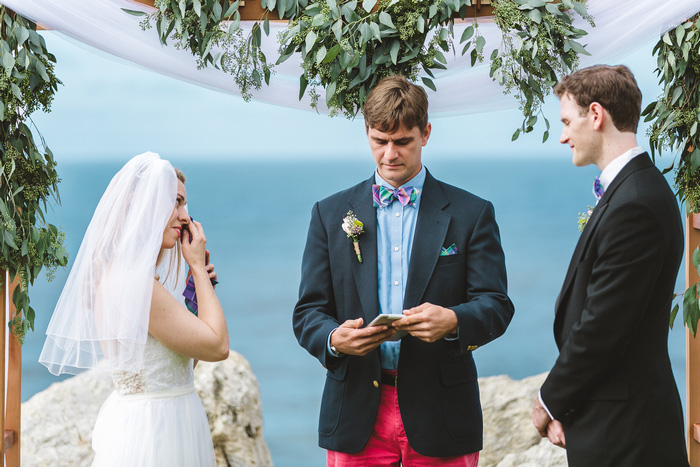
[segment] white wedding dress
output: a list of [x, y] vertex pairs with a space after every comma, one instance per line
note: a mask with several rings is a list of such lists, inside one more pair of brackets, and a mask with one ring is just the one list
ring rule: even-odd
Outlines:
[[138, 373], [114, 372], [112, 376], [116, 389], [105, 402], [101, 408], [94, 428], [92, 444], [96, 454], [92, 466], [141, 467], [212, 467], [216, 465], [211, 435], [205, 411], [193, 385], [193, 360], [170, 351], [149, 334], [144, 351], [142, 370]]

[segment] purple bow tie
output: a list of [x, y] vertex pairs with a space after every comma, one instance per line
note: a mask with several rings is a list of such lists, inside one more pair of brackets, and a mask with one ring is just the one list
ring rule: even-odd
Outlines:
[[372, 184], [373, 203], [374, 207], [384, 208], [392, 203], [396, 199], [404, 206], [415, 206], [418, 192], [414, 187], [404, 187], [393, 190], [377, 184]]
[[596, 202], [600, 201], [600, 200], [604, 194], [605, 191], [600, 181], [599, 177], [596, 177], [594, 182], [593, 191], [594, 194], [596, 198]]

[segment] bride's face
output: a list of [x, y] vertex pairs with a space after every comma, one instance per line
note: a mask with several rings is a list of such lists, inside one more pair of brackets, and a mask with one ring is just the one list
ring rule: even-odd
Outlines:
[[163, 232], [162, 249], [169, 249], [174, 247], [181, 236], [183, 226], [189, 224], [189, 215], [186, 209], [187, 198], [186, 197], [186, 190], [184, 184], [178, 180], [177, 198], [176, 203], [171, 216]]

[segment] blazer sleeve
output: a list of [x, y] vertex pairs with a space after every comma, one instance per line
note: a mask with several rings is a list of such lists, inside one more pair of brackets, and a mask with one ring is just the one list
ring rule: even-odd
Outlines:
[[461, 351], [483, 345], [495, 339], [504, 333], [514, 314], [514, 307], [507, 294], [507, 280], [504, 253], [501, 244], [499, 231], [495, 218], [494, 208], [490, 202], [486, 202], [477, 219], [475, 226], [467, 243], [466, 270], [466, 302], [450, 307], [457, 314]]
[[581, 317], [572, 327], [560, 350], [560, 355], [541, 389], [541, 397], [554, 418], [560, 420], [588, 400], [594, 391], [620, 362], [643, 327], [669, 322], [649, 314], [649, 302], [661, 300], [665, 306], [656, 308], [668, 311], [672, 296], [656, 298], [660, 273], [676, 243], [665, 237], [662, 221], [643, 203], [626, 203], [615, 208], [611, 204], [605, 214], [606, 223], [602, 218], [596, 229], [597, 239], [593, 239], [597, 253], [593, 259], [584, 257], [577, 267], [576, 274], [589, 275]]
[[302, 265], [299, 298], [293, 313], [293, 329], [299, 344], [320, 361], [323, 366], [330, 370], [337, 366], [341, 358], [334, 357], [327, 352], [327, 342], [329, 334], [339, 326], [331, 280], [328, 235], [322, 221], [319, 202], [312, 209], [310, 225], [302, 261]]

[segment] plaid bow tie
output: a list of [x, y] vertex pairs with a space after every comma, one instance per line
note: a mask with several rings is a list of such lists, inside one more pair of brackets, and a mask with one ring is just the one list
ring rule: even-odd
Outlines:
[[414, 187], [404, 187], [392, 190], [380, 185], [373, 184], [372, 187], [373, 201], [374, 207], [378, 207], [383, 208], [391, 204], [396, 199], [404, 206], [415, 206], [418, 192]]
[[605, 191], [598, 177], [596, 177], [594, 182], [593, 191], [594, 194], [596, 198], [596, 203], [600, 201], [600, 200], [604, 194]]

